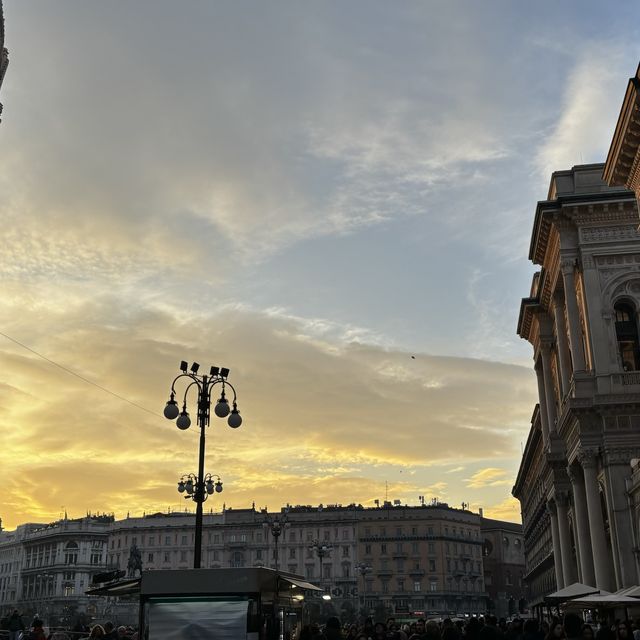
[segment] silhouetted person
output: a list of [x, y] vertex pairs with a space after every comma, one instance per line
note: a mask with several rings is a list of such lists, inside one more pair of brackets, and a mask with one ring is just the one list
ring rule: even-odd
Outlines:
[[9, 618], [7, 626], [9, 633], [9, 640], [18, 640], [18, 638], [25, 628], [24, 622], [20, 616], [17, 609], [14, 610]]

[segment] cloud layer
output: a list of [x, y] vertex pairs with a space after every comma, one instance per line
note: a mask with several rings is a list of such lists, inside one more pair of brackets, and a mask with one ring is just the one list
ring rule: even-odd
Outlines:
[[[170, 377], [181, 358], [231, 366], [246, 424], [236, 433], [217, 423], [210, 428], [208, 466], [224, 477], [227, 505], [371, 501], [388, 488], [392, 497], [412, 502], [424, 494], [518, 519], [513, 501], [507, 498], [536, 396], [528, 346], [514, 336], [519, 299], [528, 292], [531, 269], [526, 259], [534, 203], [545, 196], [550, 170], [604, 158], [624, 85], [635, 66], [635, 5], [621, 1], [615, 15], [597, 3], [441, 3], [329, 2], [314, 5], [289, 2], [192, 3], [188, 8], [163, 0], [126, 4], [4, 0], [11, 65], [1, 92], [5, 108], [0, 134], [0, 215], [3, 252], [0, 261], [0, 329], [79, 374], [160, 414]], [[194, 470], [197, 437], [87, 384], [1, 337], [0, 403], [8, 425], [0, 458], [6, 482], [3, 523], [55, 518], [64, 504], [72, 513], [95, 509], [123, 512], [183, 506], [172, 488], [180, 474]]]

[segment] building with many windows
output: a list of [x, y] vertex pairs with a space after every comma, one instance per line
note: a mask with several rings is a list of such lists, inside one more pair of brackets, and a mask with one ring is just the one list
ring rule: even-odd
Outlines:
[[523, 535], [523, 527], [518, 524], [481, 517], [481, 534], [483, 541], [482, 553], [483, 557], [485, 589], [487, 593], [487, 609], [497, 616], [506, 618], [519, 614], [527, 605], [524, 578], [524, 569], [525, 565]]
[[[319, 595], [309, 604], [316, 607], [320, 617], [335, 613], [346, 621], [366, 611], [381, 618], [391, 614], [398, 616], [483, 613], [487, 602], [482, 550], [485, 539], [479, 514], [437, 502], [415, 506], [387, 503], [370, 509], [359, 505], [288, 506], [273, 514], [254, 509], [230, 509], [204, 515], [202, 567], [272, 567], [303, 576], [332, 597], [329, 604]], [[130, 576], [139, 574], [130, 561], [134, 556], [141, 560], [141, 571], [192, 568], [195, 520], [193, 513], [158, 513], [116, 520], [109, 516], [91, 516], [76, 520], [64, 519], [49, 525], [22, 525], [14, 532], [0, 532], [0, 608], [17, 608], [58, 620], [74, 612], [96, 620], [135, 621], [136, 603], [87, 596], [83, 594], [96, 573], [118, 570]], [[269, 523], [278, 520], [283, 527], [275, 538]], [[520, 526], [502, 523], [511, 536]]]
[[50, 524], [27, 524], [19, 526], [14, 532], [3, 532], [0, 536], [0, 610], [6, 611], [15, 606], [27, 614], [39, 613], [47, 623], [58, 623], [75, 616], [80, 610], [92, 616], [97, 613], [98, 600], [85, 595], [93, 576], [106, 568], [107, 543], [113, 517], [100, 515], [74, 519], [65, 518]]
[[[583, 165], [552, 173], [547, 199], [537, 204], [529, 257], [541, 270], [534, 276], [529, 296], [522, 300], [517, 332], [533, 346], [539, 401], [513, 493], [521, 502], [524, 526], [527, 581], [535, 598], [578, 581], [610, 591], [639, 583], [636, 499], [637, 463], [640, 453], [640, 352], [639, 324], [640, 302], [640, 242], [636, 193], [640, 183], [640, 101], [638, 95], [640, 76], [630, 80], [606, 164]], [[546, 544], [550, 531], [552, 553]], [[549, 578], [552, 565], [554, 581]]]

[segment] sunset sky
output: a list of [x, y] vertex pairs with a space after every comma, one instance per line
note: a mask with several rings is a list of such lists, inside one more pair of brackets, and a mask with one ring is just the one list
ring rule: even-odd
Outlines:
[[[161, 414], [181, 359], [230, 367], [245, 424], [235, 432], [216, 419], [208, 430], [207, 470], [222, 475], [225, 491], [208, 502], [206, 508], [332, 503], [372, 505], [386, 497], [417, 505], [419, 494], [458, 506], [464, 501], [494, 517], [519, 520], [519, 505], [510, 495], [536, 399], [531, 347], [515, 335], [520, 298], [528, 294], [533, 267], [526, 259], [536, 200], [545, 199], [551, 170], [604, 160], [626, 86], [640, 58], [637, 3], [471, 1], [334, 1], [4, 0], [9, 67], [0, 94], [4, 109], [0, 131], [0, 211], [3, 235], [0, 262], [0, 406], [2, 416], [0, 516], [5, 528], [99, 511], [123, 515], [186, 507], [175, 486], [180, 475], [197, 470], [197, 429], [181, 432]], [[142, 410], [60, 369], [66, 368], [149, 411]], [[22, 343], [61, 366], [55, 366], [5, 336]]]

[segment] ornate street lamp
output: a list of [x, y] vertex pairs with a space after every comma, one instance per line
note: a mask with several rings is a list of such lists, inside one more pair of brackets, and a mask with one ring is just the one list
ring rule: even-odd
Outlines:
[[372, 572], [372, 567], [367, 564], [363, 562], [359, 562], [355, 566], [356, 571], [362, 576], [363, 588], [362, 592], [363, 594], [363, 604], [362, 608], [366, 615], [367, 604], [366, 603], [366, 575]]
[[278, 572], [279, 566], [278, 544], [279, 538], [285, 527], [289, 524], [286, 511], [285, 511], [280, 515], [272, 516], [264, 509], [264, 514], [263, 527], [265, 531], [269, 531], [273, 538], [275, 547], [274, 552], [275, 568]]
[[[194, 554], [194, 568], [200, 568], [201, 562], [203, 503], [211, 493], [223, 491], [219, 476], [204, 475], [205, 439], [205, 428], [209, 425], [211, 404], [211, 392], [216, 385], [221, 385], [221, 393], [213, 412], [220, 418], [228, 417], [228, 425], [234, 429], [240, 427], [242, 420], [237, 405], [237, 397], [235, 389], [228, 381], [229, 369], [211, 366], [209, 375], [197, 375], [200, 365], [195, 362], [189, 367], [187, 361], [182, 361], [180, 367], [181, 373], [172, 381], [169, 399], [163, 412], [167, 419], [176, 420], [177, 427], [181, 430], [187, 430], [191, 424], [191, 419], [187, 410], [187, 395], [192, 388], [197, 390], [197, 418], [200, 429], [198, 475], [190, 474], [183, 477], [178, 484], [178, 491], [187, 493], [186, 498], [191, 497], [196, 503], [195, 543]], [[183, 378], [187, 379], [186, 387], [183, 396], [181, 412], [176, 398], [176, 382]], [[227, 387], [232, 391], [233, 396], [231, 409], [225, 392]]]

